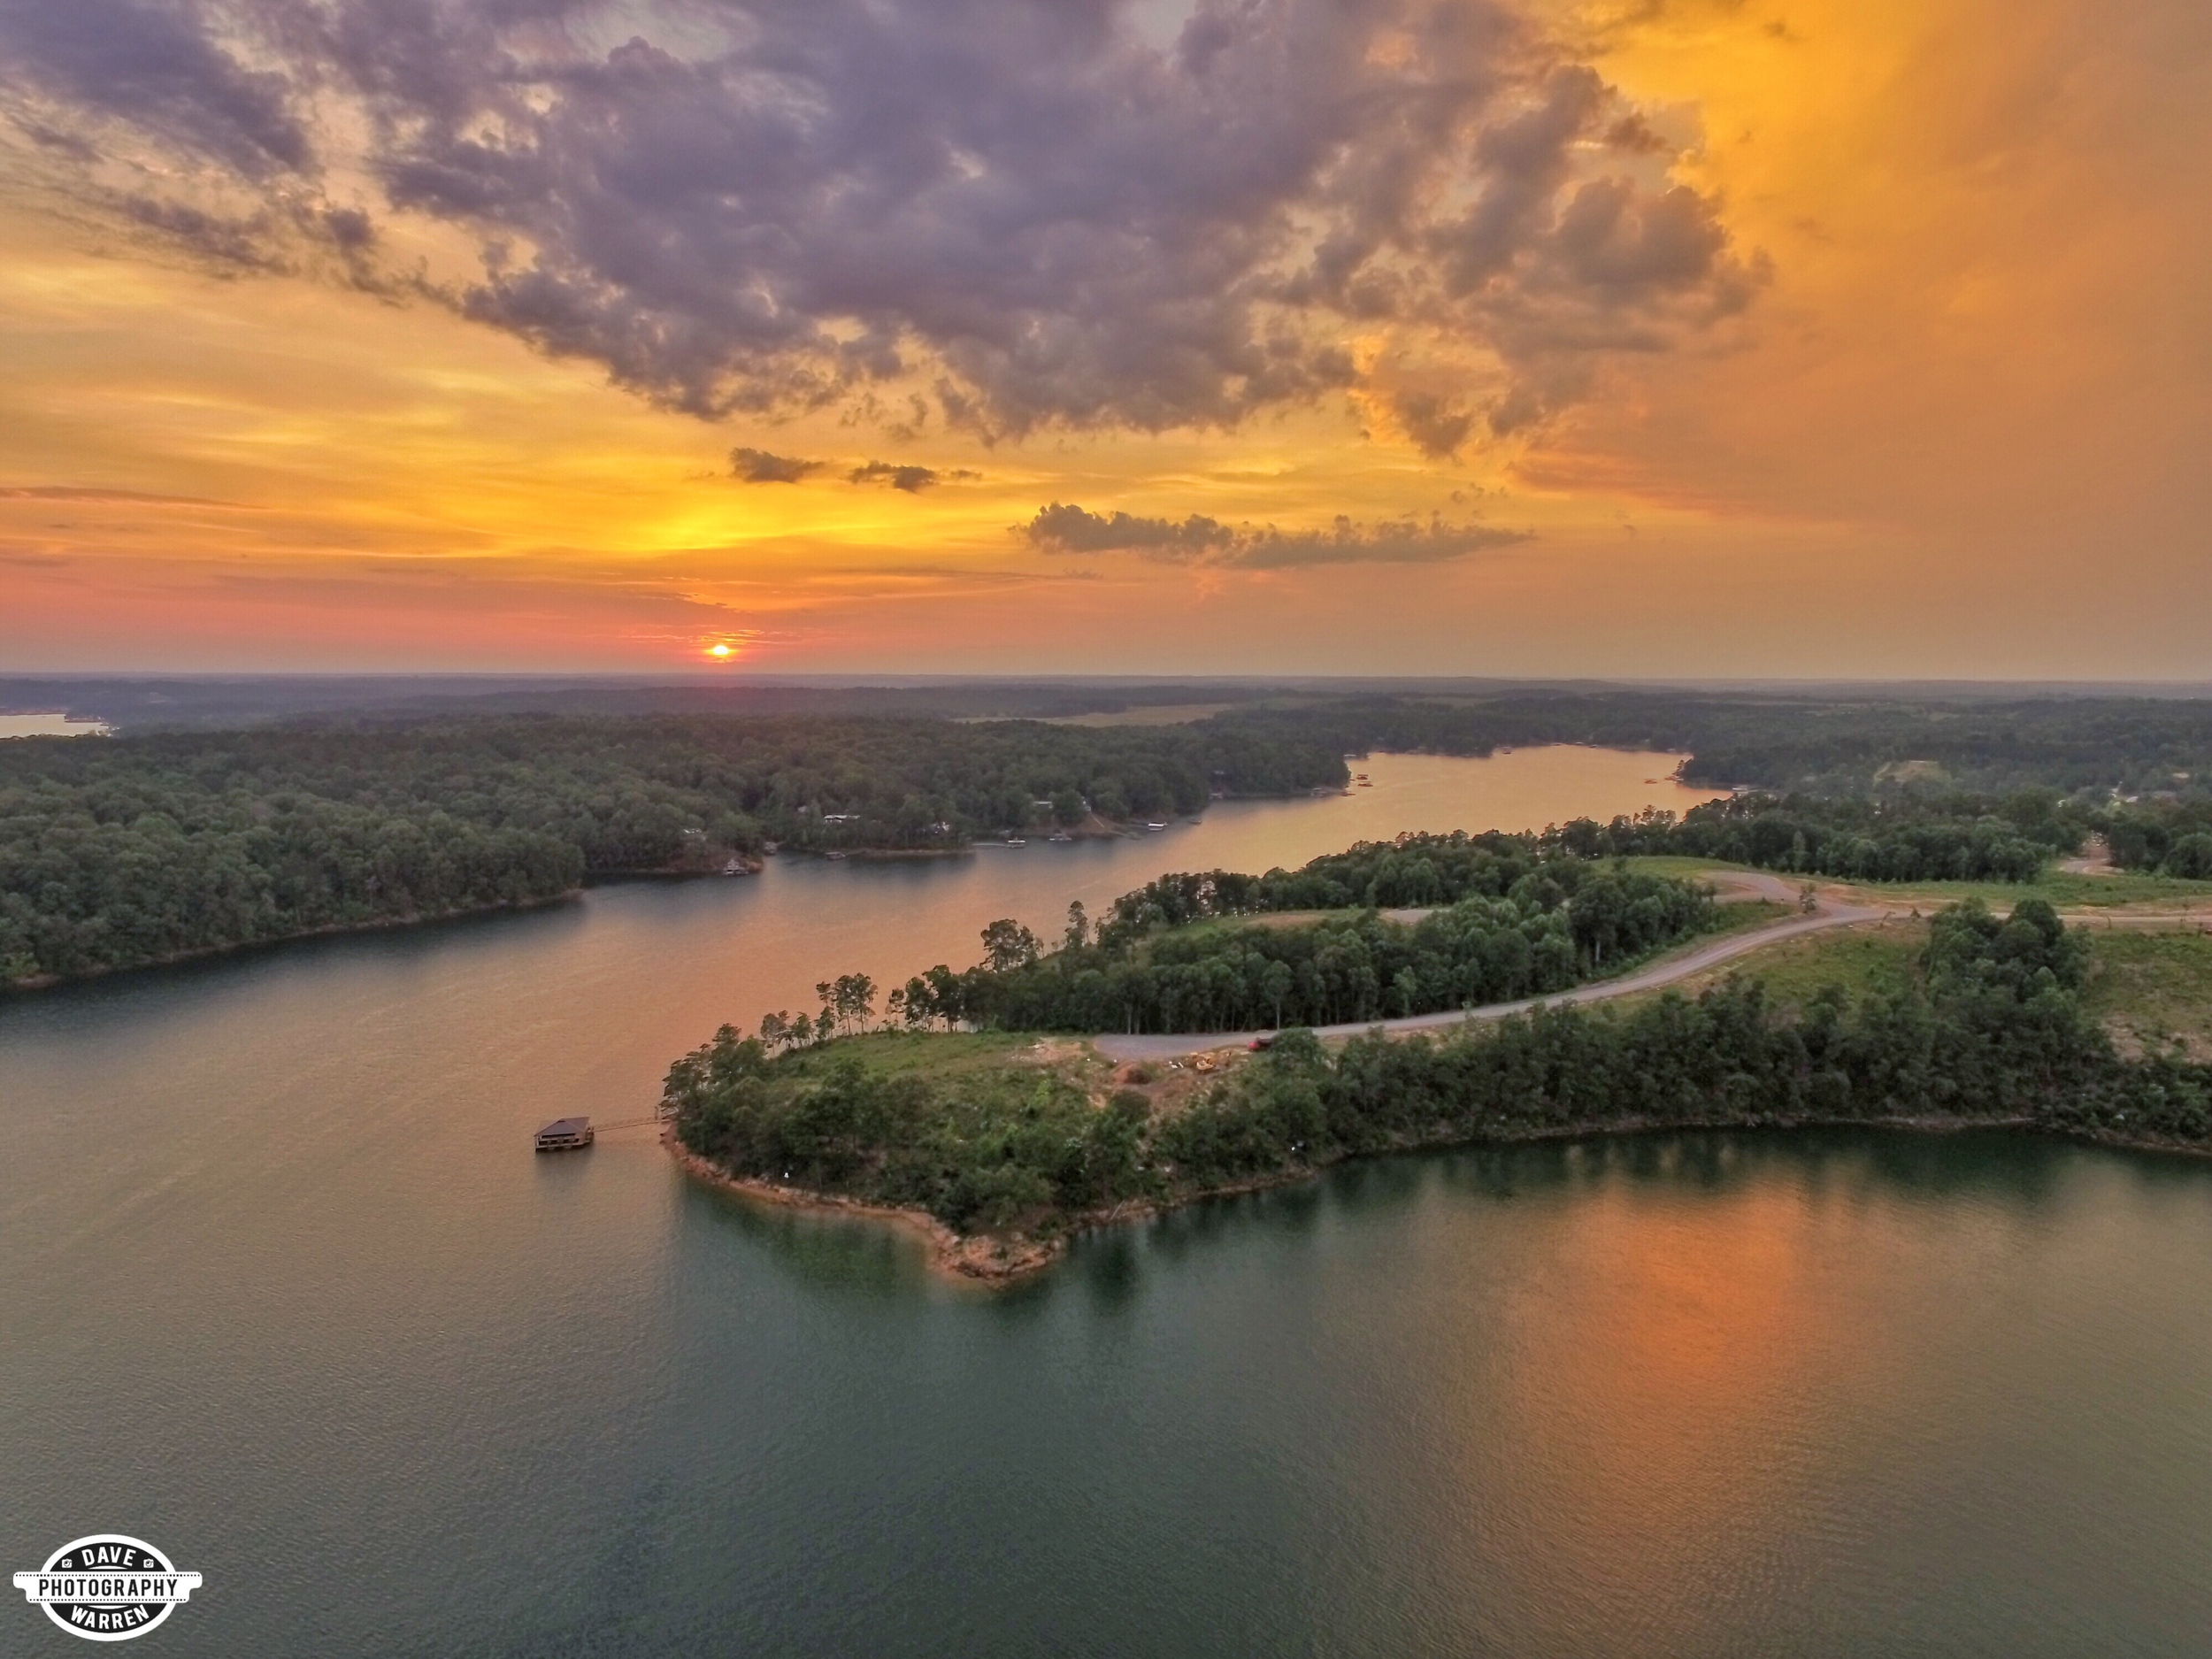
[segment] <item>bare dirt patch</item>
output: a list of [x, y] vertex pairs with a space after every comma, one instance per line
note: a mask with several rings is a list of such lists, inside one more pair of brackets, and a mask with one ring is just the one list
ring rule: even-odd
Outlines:
[[2120, 872], [2111, 860], [2108, 844], [2102, 835], [2093, 835], [2085, 844], [2084, 853], [2080, 856], [2062, 860], [2058, 867], [2064, 873], [2100, 877], [2111, 877]]

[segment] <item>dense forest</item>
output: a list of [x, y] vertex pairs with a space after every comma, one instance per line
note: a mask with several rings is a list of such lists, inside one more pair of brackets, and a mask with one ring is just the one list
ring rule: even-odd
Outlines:
[[[804, 850], [939, 850], [1020, 828], [1083, 827], [1197, 810], [1213, 795], [1282, 795], [1341, 786], [1345, 756], [1380, 749], [1482, 755], [1501, 745], [1567, 741], [1690, 750], [1686, 778], [1759, 789], [1684, 817], [1571, 824], [1483, 842], [1494, 857], [1678, 851], [1854, 879], [2022, 879], [2101, 833], [2120, 866], [2212, 878], [2212, 703], [2140, 698], [1891, 699], [1594, 690], [1339, 696], [1241, 687], [1212, 718], [1186, 726], [1101, 727], [887, 714], [428, 715], [404, 720], [328, 716], [287, 724], [0, 742], [0, 985], [34, 983], [317, 932], [541, 901], [599, 876], [717, 868], [772, 841]], [[1198, 695], [1204, 687], [760, 687], [759, 706], [1045, 710]], [[1228, 910], [1366, 903], [1428, 905], [1506, 889], [1429, 882], [1418, 866], [1445, 857], [1432, 849], [1374, 856], [1393, 871], [1308, 872], [1307, 889], [1341, 888], [1340, 899], [1291, 898], [1265, 887]], [[468, 706], [538, 699], [625, 707], [707, 695], [698, 688], [543, 687], [519, 681]], [[207, 690], [198, 718], [268, 707], [271, 692]]]
[[1333, 1054], [1307, 1033], [1293, 1032], [1179, 1110], [1156, 1111], [1142, 1087], [1120, 1087], [1102, 1106], [1049, 1071], [988, 1084], [873, 1070], [843, 1045], [781, 1056], [728, 1028], [671, 1069], [666, 1089], [683, 1144], [734, 1172], [926, 1210], [961, 1232], [1015, 1229], [1048, 1238], [1075, 1218], [1123, 1201], [1177, 1202], [1243, 1183], [1293, 1176], [1350, 1155], [1474, 1141], [1627, 1128], [1940, 1120], [2016, 1125], [2155, 1143], [2203, 1146], [2212, 1135], [2212, 1069], [2165, 1054], [2124, 1060], [2078, 1002], [2086, 951], [2043, 901], [2028, 899], [2004, 922], [1973, 903], [1939, 915], [1914, 984], [1894, 995], [1852, 1000], [1831, 990], [1801, 1008], [1772, 1002], [1758, 983], [1733, 979], [1693, 1000], [1671, 993], [1633, 1008], [1549, 1010], [1437, 1039], [1362, 1037]]
[[0, 744], [0, 984], [82, 974], [336, 927], [431, 916], [554, 897], [593, 876], [712, 866], [773, 838], [800, 849], [948, 849], [1012, 826], [1200, 810], [1212, 794], [1281, 795], [1344, 781], [1341, 757], [1310, 741], [1180, 727], [1092, 728], [1030, 723], [797, 717], [755, 720], [670, 716], [632, 719], [525, 718], [392, 726], [331, 723], [110, 739], [29, 739]]
[[2091, 835], [2102, 838], [2116, 867], [2191, 879], [2212, 879], [2212, 797], [2172, 796], [2127, 801], [2062, 799], [2046, 790], [2019, 789], [2001, 797], [1960, 791], [1917, 789], [1875, 797], [1746, 794], [1694, 807], [1678, 819], [1653, 812], [1601, 824], [1585, 818], [1554, 827], [1533, 838], [1536, 846], [1587, 856], [1668, 854], [1709, 857], [1775, 870], [1866, 881], [2033, 880], [2055, 856], [2079, 853]]
[[1990, 880], [2031, 882], [2055, 856], [2078, 851], [2087, 833], [2105, 821], [2101, 810], [2063, 804], [2047, 792], [2026, 789], [2002, 799], [1954, 791], [1920, 792], [1886, 797], [1744, 795], [1696, 806], [1678, 818], [1659, 811], [1601, 825], [1585, 818], [1562, 826], [1539, 840], [1581, 856], [1661, 854], [1714, 858], [1778, 871], [1869, 881]]
[[2113, 863], [2124, 869], [2158, 871], [2170, 875], [2195, 879], [2212, 879], [2212, 798], [2195, 797], [2116, 805], [2095, 817], [2095, 826], [2107, 841]]
[[145, 680], [0, 679], [6, 706], [66, 709], [108, 718], [133, 733], [169, 726], [247, 726], [298, 714], [376, 711], [420, 721], [459, 721], [533, 713], [566, 718], [666, 716], [894, 718], [1057, 717], [1174, 703], [1222, 708], [1208, 726], [1217, 733], [1357, 755], [1376, 750], [1486, 756], [1499, 748], [1562, 742], [1660, 749], [1686, 755], [1686, 780], [1715, 787], [1852, 795], [1903, 787], [1917, 780], [1999, 794], [2031, 785], [2069, 794], [2212, 795], [2212, 699], [1954, 687], [1755, 691], [1517, 685], [1479, 681], [988, 681], [831, 686], [761, 681], [652, 683], [518, 677], [388, 677]]

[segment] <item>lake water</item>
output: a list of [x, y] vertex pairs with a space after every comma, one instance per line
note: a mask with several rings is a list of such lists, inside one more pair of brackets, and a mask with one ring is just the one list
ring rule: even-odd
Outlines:
[[[816, 979], [967, 961], [994, 916], [1052, 924], [1071, 895], [1101, 902], [1164, 869], [1289, 863], [1395, 827], [1513, 825], [1677, 800], [1660, 759], [1554, 749], [1463, 763], [1377, 757], [1374, 790], [1311, 803], [1217, 806], [1202, 824], [1116, 844], [991, 850], [954, 864], [885, 866], [779, 860], [757, 880], [625, 885], [528, 916], [311, 944], [0, 1005], [0, 1567], [27, 1570], [81, 1533], [143, 1536], [208, 1581], [143, 1649], [188, 1655], [686, 1655], [706, 1654], [2198, 1655], [2212, 1625], [2212, 1167], [2004, 1137], [1688, 1136], [1371, 1162], [1308, 1186], [1090, 1236], [1042, 1281], [1001, 1296], [939, 1284], [889, 1230], [758, 1210], [683, 1180], [646, 1130], [611, 1132], [587, 1155], [534, 1157], [527, 1133], [550, 1116], [644, 1114], [667, 1061], [724, 1019], [803, 1002]], [[19, 1598], [0, 1612], [0, 1653], [80, 1652]]]
[[91, 718], [72, 719], [61, 711], [0, 713], [0, 739], [40, 736], [69, 736], [107, 735], [111, 729], [104, 722]]

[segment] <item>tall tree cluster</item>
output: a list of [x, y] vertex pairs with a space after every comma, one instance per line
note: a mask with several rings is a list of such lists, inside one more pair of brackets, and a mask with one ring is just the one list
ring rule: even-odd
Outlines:
[[1394, 919], [1373, 909], [1337, 912], [1299, 926], [1174, 925], [1156, 920], [1159, 906], [1147, 902], [1091, 936], [1079, 910], [1060, 948], [1045, 954], [1034, 935], [1008, 921], [985, 931], [986, 960], [962, 973], [941, 964], [900, 988], [899, 1013], [906, 1024], [1085, 1033], [1228, 1031], [1366, 1021], [1467, 1007], [1563, 990], [1713, 926], [1716, 914], [1711, 894], [1698, 885], [1558, 858], [1543, 862], [1496, 897], [1470, 896], [1409, 918]]

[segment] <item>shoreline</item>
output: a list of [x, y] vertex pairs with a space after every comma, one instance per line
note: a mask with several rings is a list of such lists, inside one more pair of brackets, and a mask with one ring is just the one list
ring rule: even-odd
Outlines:
[[532, 899], [322, 926], [270, 937], [204, 947], [138, 962], [104, 966], [67, 974], [45, 973], [0, 982], [0, 1001], [14, 994], [42, 992], [127, 974], [187, 965], [217, 957], [235, 956], [258, 950], [280, 949], [306, 941], [357, 935], [545, 909], [580, 901], [592, 883], [588, 881], [559, 893]]
[[2114, 1150], [2212, 1159], [2212, 1147], [2099, 1131], [2050, 1128], [2029, 1118], [1979, 1118], [1932, 1115], [1875, 1118], [1784, 1118], [1662, 1123], [1640, 1118], [1585, 1125], [1562, 1125], [1457, 1139], [1412, 1142], [1376, 1152], [1351, 1154], [1159, 1201], [1137, 1199], [1072, 1216], [1053, 1239], [960, 1233], [925, 1210], [878, 1204], [848, 1196], [735, 1175], [682, 1146], [672, 1121], [661, 1133], [661, 1142], [688, 1176], [750, 1201], [809, 1213], [881, 1222], [910, 1233], [923, 1244], [929, 1270], [953, 1281], [997, 1291], [1026, 1281], [1058, 1263], [1077, 1234], [1111, 1225], [1149, 1219], [1212, 1200], [1233, 1198], [1302, 1185], [1354, 1161], [1464, 1150], [1676, 1133], [1753, 1133], [1822, 1129], [1861, 1129], [1907, 1134], [1948, 1135], [1985, 1131], [2036, 1135]]
[[759, 1178], [738, 1176], [683, 1147], [672, 1123], [661, 1131], [661, 1143], [687, 1176], [754, 1202], [813, 1214], [876, 1221], [911, 1233], [926, 1247], [926, 1257], [932, 1271], [959, 1282], [997, 1288], [1007, 1286], [1054, 1263], [1066, 1249], [1066, 1234], [1052, 1241], [959, 1233], [925, 1210], [879, 1204], [835, 1194], [782, 1185]]

